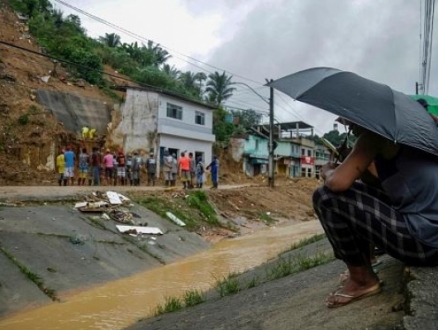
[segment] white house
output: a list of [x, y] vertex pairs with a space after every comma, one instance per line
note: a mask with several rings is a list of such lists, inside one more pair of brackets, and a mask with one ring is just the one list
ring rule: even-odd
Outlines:
[[194, 153], [195, 157], [202, 156], [204, 162], [210, 162], [212, 155], [212, 148], [215, 137], [213, 133], [213, 111], [216, 107], [170, 92], [157, 89], [122, 86], [116, 89], [126, 91], [125, 100], [120, 109], [121, 119], [113, 134], [113, 140], [117, 139], [126, 152], [139, 151], [144, 154], [153, 151], [158, 160], [158, 174], [160, 171], [164, 150], [168, 149], [171, 154], [175, 153], [178, 157], [182, 151]]

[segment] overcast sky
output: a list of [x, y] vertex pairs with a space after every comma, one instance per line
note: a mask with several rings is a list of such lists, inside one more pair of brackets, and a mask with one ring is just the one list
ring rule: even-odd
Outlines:
[[[327, 66], [355, 72], [365, 77], [388, 85], [397, 90], [410, 94], [415, 94], [415, 82], [419, 80], [420, 56], [420, 0], [217, 0], [213, 1], [199, 0], [68, 0], [70, 4], [120, 27], [164, 46], [173, 56], [170, 63], [183, 70], [212, 72], [222, 70], [233, 76], [233, 80], [250, 84], [260, 95], [268, 97], [268, 90], [263, 85], [266, 78], [276, 79], [297, 71], [317, 66]], [[275, 116], [278, 121], [291, 121], [302, 120], [314, 126], [316, 133], [320, 135], [332, 129], [334, 116], [322, 110], [311, 108], [294, 101], [284, 94], [275, 92]], [[121, 36], [123, 42], [136, 41], [122, 32], [95, 21], [52, 0], [56, 7], [68, 14], [73, 13], [79, 16], [89, 35], [93, 37], [115, 32]], [[259, 111], [267, 111], [268, 106], [244, 86], [238, 86], [238, 90], [227, 104], [239, 108], [253, 108]], [[432, 64], [429, 94], [438, 95], [438, 47], [436, 41], [432, 54]]]

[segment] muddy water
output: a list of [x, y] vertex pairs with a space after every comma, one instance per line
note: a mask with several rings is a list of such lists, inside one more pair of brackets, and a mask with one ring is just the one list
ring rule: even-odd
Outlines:
[[193, 289], [206, 290], [213, 286], [216, 278], [221, 278], [232, 272], [239, 272], [247, 270], [261, 264], [287, 249], [294, 243], [302, 239], [323, 232], [318, 221], [309, 221], [259, 231], [253, 234], [229, 240], [222, 241], [208, 250], [193, 256], [168, 265], [113, 282], [73, 295], [62, 297], [62, 303], [54, 303], [29, 311], [20, 313], [12, 317], [0, 321], [0, 328], [5, 330], [42, 329], [46, 330], [57, 329], [67, 330], [72, 329], [121, 329], [136, 322], [140, 318], [152, 315], [157, 305], [163, 303], [166, 296], [179, 296], [185, 291]]

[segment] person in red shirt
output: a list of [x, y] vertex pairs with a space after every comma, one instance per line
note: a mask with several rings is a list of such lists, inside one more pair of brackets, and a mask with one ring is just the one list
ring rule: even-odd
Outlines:
[[181, 180], [183, 184], [183, 189], [187, 189], [189, 188], [190, 176], [190, 158], [186, 156], [184, 152], [182, 152], [180, 157], [178, 160], [178, 167]]

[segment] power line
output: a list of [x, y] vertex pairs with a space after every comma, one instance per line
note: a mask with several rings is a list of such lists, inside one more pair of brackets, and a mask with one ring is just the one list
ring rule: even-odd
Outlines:
[[[152, 40], [144, 37], [138, 34], [132, 32], [108, 21], [107, 21], [84, 10], [69, 4], [64, 1], [60, 0], [56, 0], [54, 1], [82, 14], [105, 25], [115, 29], [124, 33], [138, 40], [149, 42], [147, 41], [155, 42]], [[212, 68], [216, 70], [222, 71], [233, 76], [241, 78], [245, 80], [250, 81], [260, 86], [259, 88], [264, 87], [264, 85], [252, 79], [233, 73], [229, 71], [207, 63], [199, 60], [193, 57], [183, 54], [178, 51], [163, 45], [156, 43], [156, 44], [161, 46], [161, 47], [186, 58]], [[207, 72], [212, 73], [212, 72], [206, 69], [192, 63], [180, 57], [176, 56], [176, 57], [189, 64], [194, 66], [199, 69]], [[291, 107], [294, 117], [298, 118], [299, 120], [304, 121], [296, 111], [296, 110]], [[290, 113], [291, 112], [280, 106], [284, 110]], [[289, 106], [288, 102], [284, 102]]]
[[[156, 43], [152, 40], [144, 37], [121, 27], [92, 14], [74, 6], [67, 3], [61, 0], [54, 0], [54, 1], [72, 9], [84, 15], [101, 23], [117, 30], [123, 32], [136, 39], [142, 41], [150, 41]], [[222, 69], [218, 67], [207, 63], [190, 56], [183, 54], [182, 53], [158, 43], [155, 44], [162, 46], [161, 47], [186, 58], [201, 64], [217, 70], [225, 72], [230, 75], [244, 79], [250, 81], [259, 85], [263, 85], [261, 83], [251, 79], [231, 72], [227, 70]], [[207, 72], [212, 73], [212, 72], [197, 66], [190, 62], [184, 59], [176, 57], [187, 63]]]
[[[208, 104], [201, 100], [193, 98], [188, 95], [184, 94], [171, 90], [169, 90], [140, 82], [130, 79], [115, 75], [102, 70], [98, 70], [98, 69], [85, 66], [76, 62], [66, 60], [50, 55], [42, 53], [26, 48], [16, 45], [0, 40], [0, 44], [21, 50], [27, 52], [54, 60], [61, 63], [65, 63], [71, 65], [85, 69], [115, 78], [125, 81], [137, 84], [138, 86], [147, 88], [158, 91], [165, 92], [172, 94], [176, 96], [197, 102]], [[136, 87], [135, 85], [131, 87]]]

